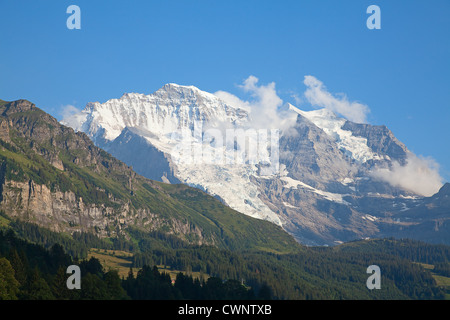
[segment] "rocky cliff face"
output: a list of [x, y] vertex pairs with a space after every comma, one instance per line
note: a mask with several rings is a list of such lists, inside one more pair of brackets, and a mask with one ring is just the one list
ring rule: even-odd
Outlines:
[[111, 235], [110, 228], [120, 227], [120, 222], [124, 223], [126, 211], [122, 217], [117, 216], [117, 221], [108, 221], [105, 217], [113, 215], [115, 210], [113, 208], [101, 207], [91, 204], [84, 204], [82, 198], [77, 198], [73, 192], [51, 192], [49, 188], [45, 185], [37, 185], [31, 180], [28, 182], [4, 181], [2, 193], [2, 202], [1, 207], [3, 211], [8, 213], [9, 216], [23, 220], [34, 222], [39, 225], [48, 227], [52, 230], [58, 232], [72, 232], [79, 231], [88, 232], [93, 229], [97, 230], [99, 235], [103, 236], [107, 236]]
[[1, 188], [1, 200], [0, 209], [10, 217], [25, 221], [32, 222], [56, 232], [63, 232], [71, 234], [75, 232], [86, 232], [95, 234], [100, 237], [116, 237], [125, 233], [121, 232], [129, 226], [139, 227], [147, 231], [159, 230], [163, 227], [171, 233], [177, 235], [196, 235], [197, 244], [212, 244], [212, 239], [203, 239], [202, 228], [176, 219], [165, 219], [145, 208], [137, 209], [130, 208], [129, 204], [118, 202], [116, 206], [109, 206], [102, 204], [84, 203], [82, 197], [78, 197], [74, 192], [70, 191], [63, 192], [59, 191], [52, 191], [45, 185], [36, 185], [31, 179], [27, 182], [3, 181]]
[[344, 130], [348, 130], [353, 133], [353, 135], [367, 139], [367, 144], [375, 153], [387, 155], [391, 159], [395, 159], [403, 165], [405, 164], [408, 150], [404, 144], [400, 142], [386, 126], [376, 126], [365, 124], [359, 124], [348, 121], [346, 121], [342, 128]]
[[358, 169], [350, 163], [343, 152], [337, 146], [331, 138], [323, 131], [306, 118], [299, 114], [296, 125], [280, 138], [280, 163], [285, 165], [285, 169], [289, 172], [289, 176], [296, 180], [302, 181], [310, 186], [321, 189], [325, 189], [327, 184], [331, 181], [342, 181], [346, 178], [354, 176]]
[[[200, 228], [170, 217], [161, 217], [148, 207], [131, 205], [132, 197], [123, 197], [93, 184], [86, 192], [94, 191], [109, 201], [86, 199], [69, 180], [71, 175], [76, 175], [82, 170], [87, 179], [92, 174], [107, 175], [120, 180], [125, 184], [126, 195], [130, 196], [140, 182], [131, 168], [112, 157], [93, 145], [89, 138], [82, 132], [75, 133], [71, 128], [61, 126], [54, 118], [38, 109], [35, 105], [25, 100], [19, 100], [1, 106], [0, 130], [2, 163], [0, 173], [0, 209], [10, 217], [36, 223], [54, 231], [72, 233], [76, 231], [92, 232], [103, 237], [114, 237], [122, 233], [122, 229], [130, 225], [143, 228], [148, 231], [160, 229], [164, 226], [174, 234], [195, 234], [200, 243], [211, 241], [203, 238]], [[66, 176], [67, 187], [63, 187], [51, 179], [59, 179]], [[25, 172], [21, 164], [31, 171]], [[108, 176], [103, 183], [108, 181]]]

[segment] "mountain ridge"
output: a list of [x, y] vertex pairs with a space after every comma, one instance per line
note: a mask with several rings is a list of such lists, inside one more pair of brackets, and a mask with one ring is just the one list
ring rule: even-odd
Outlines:
[[[168, 185], [153, 181], [136, 174], [130, 167], [94, 145], [86, 134], [61, 125], [57, 120], [25, 99], [4, 104], [0, 109], [0, 157], [2, 161], [0, 175], [1, 210], [11, 218], [32, 222], [59, 232], [90, 232], [102, 237], [115, 237], [126, 234], [127, 227], [136, 227], [146, 231], [159, 230], [173, 234], [189, 243], [203, 244], [229, 248], [249, 247], [264, 250], [284, 251], [297, 250], [296, 242], [281, 229], [268, 222], [256, 220], [232, 210], [199, 190], [179, 185]], [[195, 198], [208, 209], [193, 209], [190, 198]]]
[[[223, 134], [225, 128], [248, 130], [251, 126], [251, 113], [229, 105], [213, 95], [194, 87], [169, 84], [149, 95], [140, 95], [147, 100], [141, 104], [131, 103], [114, 105], [116, 99], [109, 100], [103, 104], [96, 103], [97, 109], [109, 108], [124, 117], [114, 122], [108, 122], [103, 115], [89, 111], [89, 104], [81, 113], [86, 115], [86, 122], [73, 126], [79, 129], [83, 126], [89, 127], [88, 133], [95, 143], [128, 163], [144, 174], [162, 181], [166, 177], [200, 189], [220, 199], [233, 209], [253, 217], [270, 221], [279, 225], [303, 243], [314, 245], [329, 245], [356, 239], [386, 235], [386, 223], [395, 229], [406, 228], [404, 224], [394, 227], [396, 219], [390, 221], [386, 216], [404, 215], [400, 208], [404, 206], [404, 198], [425, 198], [413, 191], [394, 185], [374, 174], [380, 169], [391, 170], [397, 164], [406, 166], [410, 152], [387, 127], [353, 123], [325, 109], [302, 111], [291, 105], [287, 108], [296, 115], [297, 121], [292, 127], [281, 131], [279, 141], [279, 171], [265, 176], [260, 174], [264, 164], [271, 160], [269, 151], [255, 164], [230, 165], [205, 162], [196, 163], [179, 156], [178, 147], [183, 144], [209, 152], [242, 152], [243, 148], [236, 139], [235, 145], [223, 144], [214, 135], [213, 140], [205, 140], [209, 129], [216, 129]], [[137, 152], [128, 152], [139, 148], [159, 153], [157, 160], [159, 169], [151, 167]], [[171, 110], [198, 110], [201, 106], [205, 116], [195, 118], [188, 113], [168, 115], [160, 106], [164, 106]], [[136, 139], [125, 142], [122, 138], [117, 140], [123, 130], [133, 130]], [[153, 126], [141, 119], [158, 118], [158, 123]], [[62, 121], [69, 124], [80, 115]], [[199, 120], [201, 127], [195, 127], [195, 120]], [[185, 134], [189, 136], [187, 140], [179, 139]], [[389, 209], [387, 202], [388, 198], [392, 199]], [[422, 221], [414, 221], [414, 224], [421, 225]], [[141, 122], [136, 122], [138, 112]], [[137, 135], [144, 139], [137, 142]], [[233, 110], [230, 115], [225, 110]]]

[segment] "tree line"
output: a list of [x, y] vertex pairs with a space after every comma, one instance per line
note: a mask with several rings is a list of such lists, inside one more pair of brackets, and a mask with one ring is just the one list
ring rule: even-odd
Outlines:
[[[212, 277], [205, 281], [195, 280], [190, 276], [179, 273], [173, 283], [168, 273], [160, 273], [156, 266], [152, 267], [145, 265], [140, 269], [135, 277], [131, 268], [127, 279], [121, 279], [116, 270], [105, 271], [99, 260], [93, 257], [79, 261], [74, 259], [66, 253], [60, 244], [54, 244], [50, 249], [46, 249], [39, 245], [30, 243], [17, 237], [13, 231], [10, 230], [6, 232], [0, 230], [0, 300], [112, 300], [147, 299], [156, 300], [187, 299], [229, 299], [238, 300], [243, 299], [270, 298], [270, 290], [263, 288], [258, 294], [254, 293], [253, 289], [245, 286], [238, 281], [232, 280], [225, 281], [216, 277]], [[81, 273], [81, 290], [69, 290], [66, 283], [68, 276], [66, 272], [68, 266], [74, 264], [79, 265]]]
[[[450, 253], [449, 246], [427, 244], [418, 241], [389, 239], [361, 241], [330, 248], [324, 247], [306, 248], [295, 254], [282, 254], [258, 251], [232, 251], [209, 246], [192, 246], [174, 236], [156, 232], [147, 233], [137, 230], [129, 230], [130, 239], [100, 239], [91, 234], [74, 234], [72, 238], [58, 234], [31, 224], [17, 222], [17, 226], [11, 223], [21, 238], [34, 239], [33, 242], [41, 244], [50, 252], [56, 252], [53, 243], [59, 243], [74, 261], [81, 261], [86, 258], [89, 248], [124, 250], [134, 253], [132, 260], [134, 268], [144, 269], [150, 266], [161, 265], [172, 270], [182, 270], [186, 272], [198, 272], [212, 279], [220, 279], [232, 287], [233, 281], [251, 289], [250, 296], [258, 297], [261, 292], [269, 292], [272, 299], [443, 299], [449, 288], [437, 287], [430, 271], [415, 262], [429, 263], [435, 265], [434, 273], [446, 275], [449, 269]], [[151, 274], [147, 269], [143, 274], [119, 280], [128, 298], [137, 298], [148, 297], [148, 293], [141, 294], [132, 287], [142, 287], [142, 283], [161, 283], [161, 288], [171, 288], [166, 274], [163, 278], [148, 279]], [[365, 285], [367, 278], [366, 267], [373, 264], [379, 265], [382, 271], [383, 289], [369, 291]], [[92, 273], [87, 279], [87, 284], [99, 282], [91, 288], [102, 288], [100, 282], [107, 273], [110, 281], [114, 278], [113, 271]], [[206, 288], [208, 283], [192, 279], [191, 287]], [[180, 293], [164, 289], [170, 298], [180, 298]], [[56, 274], [58, 270], [45, 266], [46, 274]], [[16, 249], [18, 256], [25, 255]], [[50, 284], [52, 280], [47, 277], [46, 282]], [[87, 254], [81, 259], [79, 253]], [[188, 297], [197, 296], [189, 293]], [[198, 295], [205, 299], [206, 295]]]

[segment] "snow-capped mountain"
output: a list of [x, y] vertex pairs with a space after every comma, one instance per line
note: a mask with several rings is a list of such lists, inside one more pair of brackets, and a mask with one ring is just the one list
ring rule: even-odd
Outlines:
[[[412, 221], [404, 213], [416, 205], [425, 197], [377, 178], [374, 172], [380, 168], [391, 168], [394, 164], [405, 165], [410, 151], [385, 127], [350, 122], [325, 109], [305, 112], [289, 104], [290, 113], [298, 119], [291, 127], [280, 131], [255, 129], [251, 128], [251, 113], [247, 110], [230, 105], [214, 95], [190, 86], [167, 84], [152, 95], [130, 93], [103, 103], [89, 103], [83, 111], [61, 121], [66, 125], [87, 133], [96, 144], [132, 167], [137, 172], [149, 178], [170, 183], [185, 183], [199, 188], [217, 197], [234, 209], [250, 216], [270, 221], [281, 226], [301, 242], [307, 244], [333, 244], [358, 238], [393, 235], [392, 230], [398, 235], [411, 224], [420, 224], [425, 221]], [[397, 214], [401, 214], [401, 220], [393, 219]]]
[[[221, 164], [206, 158], [208, 149], [213, 149], [211, 154], [222, 148], [224, 154], [227, 149], [235, 150], [234, 140], [228, 147], [225, 140], [219, 145], [205, 142], [205, 135], [217, 129], [225, 135], [227, 129], [245, 128], [249, 116], [247, 111], [227, 104], [215, 96], [191, 86], [182, 86], [174, 84], [167, 84], [152, 95], [136, 94], [125, 94], [119, 99], [112, 99], [103, 104], [90, 102], [81, 113], [63, 121], [63, 123], [89, 135], [96, 144], [134, 167], [137, 172], [152, 178], [159, 176], [159, 181], [179, 181], [202, 189], [220, 198], [232, 208], [254, 217], [268, 220], [281, 225], [280, 218], [258, 197], [260, 192], [251, 180], [258, 170], [257, 165], [238, 165], [234, 162]], [[143, 138], [148, 146], [130, 155], [128, 148], [133, 146], [125, 140]], [[151, 158], [142, 156], [150, 150], [155, 152]], [[155, 169], [161, 164], [165, 164], [166, 170]], [[201, 159], [196, 158], [200, 155]]]
[[202, 91], [192, 86], [181, 86], [174, 84], [167, 84], [153, 94], [149, 95], [134, 93], [127, 93], [118, 99], [112, 99], [102, 104], [98, 102], [88, 104], [82, 112], [68, 119], [64, 119], [64, 123], [71, 126], [76, 130], [85, 132], [100, 144], [102, 140], [112, 141], [119, 136], [124, 128], [139, 128], [150, 132], [158, 136], [162, 136], [183, 130], [193, 130], [195, 121], [202, 125], [208, 123], [212, 126], [218, 126], [220, 121], [238, 124], [248, 118], [248, 113], [244, 110], [230, 106], [211, 94]]

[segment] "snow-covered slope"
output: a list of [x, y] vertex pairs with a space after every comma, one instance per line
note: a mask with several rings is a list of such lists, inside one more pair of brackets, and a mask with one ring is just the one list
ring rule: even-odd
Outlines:
[[127, 93], [118, 99], [112, 99], [104, 103], [95, 102], [89, 103], [82, 112], [68, 119], [64, 119], [63, 123], [71, 126], [76, 130], [83, 131], [92, 137], [96, 137], [101, 132], [102, 138], [111, 141], [118, 137], [125, 127], [132, 127], [141, 128], [153, 133], [158, 136], [162, 136], [185, 129], [192, 130], [195, 121], [202, 123], [208, 122], [212, 125], [219, 125], [218, 121], [237, 124], [249, 117], [246, 111], [230, 106], [211, 94], [202, 91], [192, 86], [182, 86], [174, 84], [168, 84], [152, 94], [148, 95], [133, 93]]
[[[112, 99], [102, 104], [98, 102], [88, 104], [82, 112], [64, 120], [63, 123], [86, 133], [99, 145], [107, 150], [109, 143], [118, 137], [125, 128], [137, 128], [140, 135], [146, 139], [150, 145], [171, 156], [177, 178], [187, 184], [198, 187], [215, 196], [219, 197], [227, 204], [234, 209], [254, 217], [267, 220], [282, 225], [280, 218], [260, 200], [258, 187], [249, 180], [258, 173], [257, 163], [244, 163], [240, 164], [218, 161], [214, 156], [218, 152], [225, 157], [230, 154], [230, 148], [237, 152], [238, 158], [243, 156], [243, 149], [226, 145], [226, 129], [247, 128], [248, 116], [247, 111], [229, 105], [213, 95], [191, 86], [183, 86], [175, 84], [168, 84], [152, 94], [148, 95], [133, 93], [124, 95], [119, 99]], [[218, 130], [224, 135], [222, 143], [218, 143], [217, 136], [214, 142], [207, 139], [206, 134], [210, 133], [211, 129]], [[264, 156], [260, 155], [260, 159], [267, 161], [268, 153]], [[151, 162], [145, 165], [152, 166]]]

